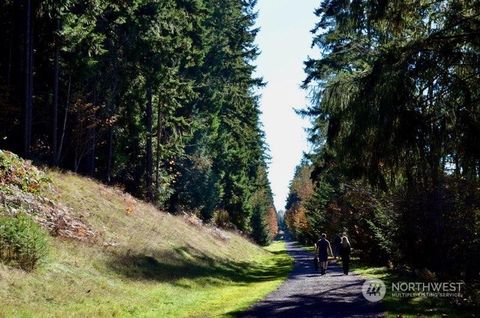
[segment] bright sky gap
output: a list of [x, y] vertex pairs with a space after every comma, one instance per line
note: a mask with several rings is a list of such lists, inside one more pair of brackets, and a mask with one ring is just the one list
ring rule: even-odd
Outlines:
[[309, 126], [308, 120], [301, 118], [294, 112], [294, 108], [301, 108], [308, 104], [307, 91], [301, 89], [300, 84], [306, 78], [303, 69], [303, 63], [308, 56], [318, 57], [318, 53], [311, 48], [312, 36], [310, 30], [314, 27], [316, 20], [313, 13], [319, 4], [319, 0], [259, 0], [257, 7], [258, 13], [257, 26], [261, 28], [256, 41], [262, 53], [257, 60], [257, 75], [262, 76], [268, 85], [261, 92], [260, 106], [262, 113], [261, 119], [266, 135], [266, 141], [270, 149], [271, 161], [269, 165], [269, 178], [274, 196], [275, 207], [279, 210], [283, 210], [288, 193], [289, 181], [292, 179], [295, 167], [300, 161], [304, 152], [308, 151], [308, 146], [305, 128]]

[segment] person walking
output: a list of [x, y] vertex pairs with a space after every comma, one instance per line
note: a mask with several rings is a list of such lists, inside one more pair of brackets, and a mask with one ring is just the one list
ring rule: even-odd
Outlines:
[[326, 234], [324, 232], [321, 236], [321, 238], [317, 241], [316, 246], [316, 252], [318, 255], [318, 259], [320, 266], [322, 276], [323, 275], [327, 272], [326, 271], [328, 264], [328, 254], [333, 255], [332, 250], [330, 243], [326, 238]]
[[351, 248], [350, 243], [347, 236], [345, 235], [341, 237], [340, 251], [340, 255], [342, 262], [342, 264], [344, 275], [348, 275], [349, 269], [350, 258]]

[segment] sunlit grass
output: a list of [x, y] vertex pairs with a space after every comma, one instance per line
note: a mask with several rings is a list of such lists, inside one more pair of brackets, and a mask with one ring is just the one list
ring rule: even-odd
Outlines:
[[205, 227], [188, 224], [183, 218], [166, 214], [117, 190], [106, 187], [92, 180], [58, 172], [49, 172], [57, 191], [43, 194], [54, 198], [71, 208], [73, 214], [87, 221], [98, 233], [98, 242], [88, 244], [66, 239], [50, 238], [50, 253], [46, 261], [32, 273], [28, 273], [0, 265], [0, 317], [205, 317], [232, 316], [250, 306], [274, 290], [284, 281], [292, 267], [292, 259], [286, 254], [284, 242], [277, 242], [266, 248], [259, 247], [237, 234], [225, 232], [226, 238], [219, 237]]
[[[183, 268], [183, 275], [176, 272], [170, 281], [167, 272], [157, 276], [153, 273], [147, 274], [152, 270], [172, 270], [173, 266], [162, 269], [161, 264], [150, 264], [153, 268], [143, 268], [145, 275], [127, 278], [112, 269], [105, 270], [103, 263], [106, 259], [90, 250], [81, 248], [76, 255], [71, 254], [67, 259], [57, 260], [46, 265], [34, 274], [28, 274], [3, 268], [0, 272], [5, 281], [15, 286], [2, 286], [0, 297], [3, 305], [0, 311], [4, 316], [47, 317], [83, 317], [87, 316], [104, 317], [114, 316], [127, 317], [187, 317], [200, 316], [204, 317], [231, 316], [240, 311], [246, 309], [255, 302], [263, 298], [281, 284], [291, 269], [291, 260], [285, 252], [283, 243], [278, 242], [266, 249], [272, 251], [247, 263], [230, 263], [216, 264], [209, 268], [194, 262], [190, 263], [192, 270]], [[100, 263], [100, 270], [94, 268]], [[66, 248], [74, 248], [67, 243]]]

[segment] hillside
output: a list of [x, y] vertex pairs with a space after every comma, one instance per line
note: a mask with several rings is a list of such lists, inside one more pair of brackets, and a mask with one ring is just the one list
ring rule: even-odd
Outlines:
[[24, 213], [30, 215], [50, 233], [48, 257], [32, 273], [0, 264], [0, 316], [51, 317], [119, 316], [170, 317], [233, 315], [237, 311], [245, 308], [274, 289], [283, 281], [291, 267], [291, 260], [285, 255], [283, 244], [277, 243], [264, 250], [237, 234], [203, 225], [195, 219], [167, 214], [115, 188], [108, 187], [90, 179], [73, 174], [45, 169], [38, 169], [9, 152], [0, 151], [0, 215]]

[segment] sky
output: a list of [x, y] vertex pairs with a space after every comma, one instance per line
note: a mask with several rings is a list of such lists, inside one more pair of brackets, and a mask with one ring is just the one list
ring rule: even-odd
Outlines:
[[295, 167], [300, 163], [303, 153], [308, 151], [307, 135], [304, 129], [310, 125], [307, 119], [303, 119], [294, 112], [294, 108], [302, 108], [308, 103], [306, 91], [300, 88], [301, 82], [306, 78], [303, 68], [303, 62], [309, 57], [318, 57], [316, 50], [311, 49], [312, 35], [309, 31], [314, 27], [316, 20], [313, 11], [319, 6], [320, 0], [259, 0], [257, 6], [258, 13], [257, 24], [260, 29], [256, 42], [261, 52], [256, 62], [257, 68], [257, 75], [262, 76], [268, 85], [261, 90], [260, 108], [262, 112], [261, 119], [272, 159], [269, 165], [269, 178], [274, 196], [274, 200], [277, 210], [283, 210], [288, 193], [289, 182], [293, 177]]

